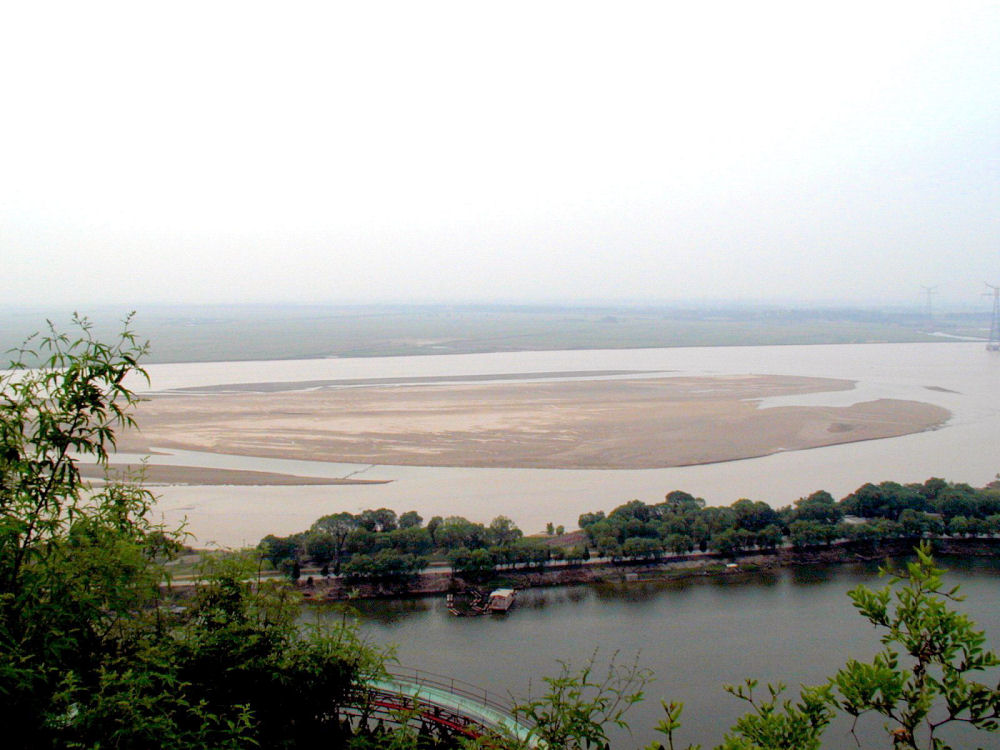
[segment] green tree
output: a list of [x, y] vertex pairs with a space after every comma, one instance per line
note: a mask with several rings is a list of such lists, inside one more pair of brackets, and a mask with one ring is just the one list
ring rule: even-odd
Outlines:
[[522, 537], [522, 532], [513, 522], [510, 518], [501, 515], [494, 518], [487, 530], [487, 537], [491, 545], [500, 546], [508, 546]]
[[423, 521], [422, 517], [414, 510], [404, 512], [399, 518], [398, 521], [399, 528], [403, 529], [420, 527]]
[[354, 627], [340, 623], [331, 627], [301, 631], [297, 625], [300, 602], [290, 589], [273, 581], [254, 583], [252, 559], [237, 555], [210, 558], [190, 610], [171, 630], [170, 660], [179, 689], [188, 701], [232, 722], [244, 714], [249, 721], [240, 745], [276, 748], [294, 748], [339, 742], [342, 734], [337, 708], [351, 702], [356, 681], [380, 670], [380, 656], [362, 644]]
[[620, 528], [614, 523], [607, 519], [602, 519], [589, 524], [585, 528], [586, 533], [591, 543], [596, 546], [607, 545], [608, 543], [619, 544], [623, 539], [623, 535]]
[[774, 550], [782, 543], [784, 536], [780, 527], [772, 524], [767, 526], [758, 533], [757, 538], [758, 546], [766, 550]]
[[578, 519], [578, 526], [582, 529], [586, 530], [591, 525], [605, 519], [605, 514], [602, 510], [595, 513], [585, 513], [580, 515]]
[[402, 581], [414, 575], [427, 566], [426, 558], [407, 554], [403, 554], [391, 549], [382, 549], [373, 555], [359, 554], [354, 555], [343, 567], [345, 575], [352, 578], [368, 578], [380, 580], [391, 580]]
[[693, 547], [693, 540], [685, 534], [670, 534], [665, 541], [665, 546], [669, 549], [676, 555], [683, 555], [688, 553]]
[[688, 493], [680, 490], [675, 490], [668, 493], [665, 497], [665, 501], [663, 505], [673, 512], [683, 514], [699, 511], [705, 507], [705, 500], [701, 498], [696, 498]]
[[360, 526], [371, 532], [388, 532], [398, 528], [398, 522], [396, 513], [390, 509], [384, 508], [364, 510], [357, 518], [357, 521]]
[[437, 532], [438, 530], [443, 523], [442, 517], [438, 516], [433, 516], [427, 524], [427, 530], [431, 536], [432, 544], [438, 545]]
[[[78, 330], [73, 338], [55, 331], [19, 349], [9, 371], [0, 372], [0, 715], [6, 748], [193, 748], [297, 747], [308, 741], [334, 746], [342, 732], [336, 710], [365, 670], [378, 668], [380, 657], [358, 640], [348, 625], [303, 633], [296, 625], [298, 606], [285, 588], [251, 584], [257, 561], [214, 561], [188, 608], [173, 612], [162, 599], [162, 555], [179, 546], [177, 535], [149, 521], [152, 498], [135, 477], [109, 477], [109, 483], [93, 487], [82, 480], [76, 461], [88, 458], [107, 467], [117, 430], [133, 425], [131, 410], [137, 398], [128, 385], [130, 376], [144, 375], [138, 361], [147, 348], [136, 341], [128, 320], [113, 344], [96, 340], [86, 319], [74, 318]], [[43, 365], [30, 370], [23, 363], [41, 358]]]
[[804, 520], [835, 524], [843, 518], [844, 513], [842, 509], [837, 506], [835, 500], [828, 492], [821, 490], [796, 501], [792, 520]]
[[894, 482], [884, 482], [877, 485], [867, 483], [841, 501], [840, 508], [844, 513], [869, 518], [884, 518], [896, 521], [902, 511], [908, 508], [923, 511], [929, 510], [928, 504], [923, 493], [911, 487], [906, 487]]
[[641, 501], [636, 499], [617, 507], [609, 514], [609, 518], [625, 521], [631, 519], [639, 521], [644, 523], [649, 521], [657, 515], [659, 511]]
[[262, 539], [258, 545], [258, 549], [264, 558], [277, 568], [283, 561], [293, 559], [297, 555], [300, 544], [300, 535], [294, 535], [283, 537], [278, 537], [274, 535], [268, 535]]
[[552, 549], [536, 539], [519, 539], [506, 548], [494, 548], [494, 552], [498, 549], [507, 549], [509, 553], [510, 562], [520, 563], [530, 566], [540, 567], [550, 560]]
[[[125, 384], [127, 375], [146, 375], [137, 364], [147, 347], [137, 341], [127, 322], [119, 339], [109, 346], [94, 339], [88, 320], [74, 317], [79, 333], [74, 340], [50, 327], [48, 335], [23, 345], [7, 372], [0, 372], [0, 661], [0, 717], [9, 732], [18, 737], [17, 726], [27, 729], [26, 738], [50, 723], [53, 699], [62, 682], [94, 676], [93, 663], [107, 644], [122, 635], [122, 618], [128, 611], [154, 602], [158, 574], [145, 551], [145, 541], [155, 527], [145, 519], [151, 500], [149, 493], [129, 481], [116, 482], [88, 493], [77, 467], [77, 457], [88, 456], [105, 466], [115, 445], [115, 430], [134, 424], [130, 412], [137, 398]], [[24, 363], [41, 358], [41, 367], [29, 370]], [[76, 574], [80, 569], [91, 573], [90, 582]], [[40, 735], [39, 744], [46, 745], [46, 734]]]
[[320, 517], [312, 526], [311, 531], [328, 534], [333, 542], [334, 552], [333, 559], [335, 563], [334, 572], [339, 574], [342, 559], [346, 546], [347, 539], [351, 532], [359, 528], [358, 519], [352, 514], [345, 511]]
[[831, 540], [830, 525], [821, 522], [808, 520], [795, 520], [789, 526], [789, 540], [795, 548], [805, 548], [824, 544]]
[[485, 549], [480, 548], [471, 550], [463, 546], [448, 552], [448, 559], [454, 573], [469, 576], [473, 578], [482, 578], [493, 571], [495, 562], [492, 555]]
[[926, 513], [907, 508], [901, 514], [899, 520], [904, 533], [907, 537], [918, 538], [922, 537], [924, 533], [928, 531], [930, 527], [930, 520]]
[[712, 536], [710, 541], [709, 546], [720, 554], [729, 557], [734, 557], [744, 549], [745, 539], [732, 528], [728, 528]]
[[435, 543], [445, 549], [453, 549], [462, 546], [471, 549], [488, 547], [488, 531], [482, 524], [471, 522], [463, 517], [457, 516], [450, 516], [442, 521], [436, 528], [434, 533]]
[[570, 565], [577, 565], [589, 559], [589, 553], [586, 545], [576, 545], [566, 550], [564, 554], [564, 558]]
[[824, 687], [803, 688], [798, 703], [786, 699], [781, 701], [784, 685], [768, 685], [768, 698], [762, 700], [753, 694], [757, 684], [755, 680], [747, 680], [742, 686], [725, 686], [726, 691], [751, 705], [753, 709], [738, 719], [716, 750], [818, 750], [821, 746], [822, 735], [833, 716], [829, 703], [829, 690]]
[[387, 534], [389, 545], [394, 549], [413, 554], [422, 554], [428, 552], [432, 547], [432, 542], [429, 530], [416, 526], [401, 527]]
[[1000, 715], [1000, 689], [972, 679], [973, 675], [1000, 665], [997, 654], [984, 648], [985, 636], [966, 615], [953, 610], [948, 603], [961, 601], [957, 587], [945, 588], [941, 576], [943, 571], [935, 566], [927, 543], [917, 548], [917, 559], [891, 579], [890, 585], [876, 592], [860, 586], [849, 594], [854, 605], [862, 615], [885, 632], [881, 640], [885, 647], [868, 663], [852, 660], [831, 679], [837, 707], [854, 717], [876, 712], [890, 722], [888, 727], [895, 747], [945, 750], [950, 747], [941, 737], [942, 729], [959, 722], [989, 732], [997, 732]]
[[304, 539], [304, 545], [306, 556], [316, 564], [324, 565], [334, 560], [337, 554], [337, 546], [335, 538], [332, 534], [322, 532], [312, 531], [306, 533]]
[[546, 692], [542, 696], [516, 705], [514, 709], [515, 718], [533, 728], [527, 746], [557, 748], [564, 750], [587, 750], [607, 747], [607, 730], [612, 726], [627, 728], [625, 717], [629, 709], [642, 700], [644, 688], [652, 678], [652, 674], [635, 663], [621, 664], [612, 657], [605, 671], [596, 665], [597, 654], [596, 650], [580, 670], [575, 670], [565, 662], [560, 662], [560, 673], [554, 677], [545, 677]]
[[743, 498], [730, 505], [736, 516], [736, 525], [740, 528], [755, 532], [761, 530], [769, 525], [780, 523], [780, 518], [777, 512], [766, 503], [758, 501], [756, 502]]
[[626, 540], [622, 547], [622, 554], [628, 557], [637, 559], [646, 558], [658, 559], [663, 553], [664, 545], [660, 540], [641, 537], [633, 537]]

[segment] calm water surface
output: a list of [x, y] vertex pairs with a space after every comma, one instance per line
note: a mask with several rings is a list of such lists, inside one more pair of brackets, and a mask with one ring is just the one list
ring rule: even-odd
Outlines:
[[[397, 645], [400, 663], [473, 682], [493, 692], [523, 696], [540, 688], [539, 676], [557, 673], [559, 659], [579, 665], [597, 648], [602, 662], [616, 651], [625, 663], [636, 658], [657, 677], [632, 715], [633, 737], [621, 731], [615, 735], [615, 750], [640, 747], [658, 737], [650, 730], [661, 717], [660, 697], [685, 702], [683, 740], [711, 747], [742, 711], [740, 702], [723, 692], [722, 685], [753, 677], [763, 682], [783, 681], [792, 686], [822, 682], [849, 658], [867, 659], [879, 648], [878, 633], [850, 605], [845, 592], [859, 584], [880, 585], [875, 566], [843, 565], [824, 568], [808, 567], [669, 583], [631, 584], [544, 589], [521, 592], [514, 610], [503, 616], [459, 618], [448, 615], [443, 599], [357, 603], [365, 633], [374, 643]], [[947, 559], [949, 581], [960, 583], [968, 599], [960, 606], [988, 634], [991, 647], [1000, 646], [1000, 562]], [[842, 722], [828, 733], [825, 748], [855, 747]], [[956, 747], [1000, 747], [1000, 735], [973, 740], [956, 736]], [[865, 727], [866, 747], [888, 747], [877, 721]]]

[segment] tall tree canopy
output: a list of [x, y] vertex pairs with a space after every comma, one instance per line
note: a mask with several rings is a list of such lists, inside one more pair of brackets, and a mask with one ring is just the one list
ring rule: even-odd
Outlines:
[[[296, 604], [285, 589], [252, 584], [253, 564], [238, 559], [218, 560], [186, 607], [169, 607], [164, 600], [164, 557], [179, 547], [180, 534], [150, 522], [152, 495], [131, 477], [120, 477], [92, 486], [81, 479], [78, 461], [95, 460], [106, 468], [118, 430], [133, 425], [131, 411], [138, 398], [129, 387], [130, 377], [145, 375], [139, 362], [147, 347], [136, 339], [127, 319], [117, 340], [109, 344], [94, 339], [88, 320], [76, 317], [74, 336], [51, 331], [26, 343], [0, 377], [0, 720], [7, 747], [181, 748], [292, 747], [333, 742], [341, 730], [335, 713], [361, 674], [379, 668], [379, 656], [360, 643], [350, 625], [303, 633], [296, 627]], [[24, 365], [42, 359], [40, 368]]]

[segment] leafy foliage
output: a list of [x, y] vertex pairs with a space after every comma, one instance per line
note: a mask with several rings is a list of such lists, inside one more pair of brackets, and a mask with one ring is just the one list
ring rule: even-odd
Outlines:
[[[160, 576], [150, 565], [149, 542], [159, 530], [146, 520], [150, 494], [131, 482], [116, 483], [88, 492], [77, 471], [76, 456], [88, 456], [105, 465], [115, 444], [115, 430], [133, 424], [129, 411], [137, 399], [124, 383], [129, 374], [145, 375], [137, 363], [147, 346], [138, 343], [126, 324], [119, 340], [110, 346], [95, 340], [86, 319], [74, 318], [80, 334], [74, 340], [50, 327], [49, 335], [25, 343], [0, 378], [0, 715], [9, 726], [58, 726], [62, 719], [51, 714], [52, 695], [80, 679], [90, 657], [103, 650], [108, 642], [126, 637], [128, 614], [151, 601]], [[28, 369], [23, 362], [43, 357], [40, 368]]]
[[[855, 607], [873, 624], [886, 630], [881, 640], [886, 647], [867, 663], [852, 660], [831, 679], [838, 707], [855, 718], [872, 711], [886, 717], [895, 747], [948, 749], [939, 731], [948, 724], [961, 723], [989, 732], [997, 732], [1000, 713], [1000, 690], [969, 677], [1000, 664], [997, 654], [984, 648], [985, 636], [965, 615], [950, 608], [950, 601], [961, 601], [957, 586], [945, 590], [940, 569], [933, 564], [928, 544], [917, 548], [917, 560], [891, 579], [891, 585], [875, 592], [861, 586], [849, 593]], [[891, 586], [902, 582], [906, 583], [893, 592]]]
[[833, 712], [830, 707], [829, 691], [827, 687], [804, 688], [797, 703], [787, 699], [781, 702], [780, 697], [785, 688], [781, 684], [768, 686], [769, 697], [763, 701], [755, 698], [754, 693], [757, 683], [753, 680], [747, 680], [743, 686], [726, 686], [726, 691], [751, 705], [754, 709], [738, 719], [718, 750], [818, 750], [821, 746], [822, 733], [833, 717]]
[[582, 750], [605, 747], [608, 741], [606, 731], [609, 726], [628, 727], [625, 717], [630, 708], [643, 699], [643, 690], [652, 678], [651, 672], [639, 667], [637, 663], [620, 664], [612, 657], [605, 671], [599, 670], [596, 663], [597, 655], [596, 651], [579, 670], [575, 671], [565, 662], [561, 662], [561, 671], [557, 676], [543, 678], [548, 688], [540, 698], [515, 706], [514, 716], [533, 727], [531, 741], [537, 746], [570, 750]]
[[[187, 606], [169, 606], [164, 599], [162, 558], [179, 548], [179, 535], [149, 521], [153, 498], [135, 477], [112, 477], [96, 488], [82, 481], [76, 461], [91, 458], [107, 467], [117, 430], [133, 425], [131, 410], [138, 398], [128, 387], [129, 376], [145, 375], [138, 363], [147, 346], [138, 343], [126, 320], [119, 338], [109, 346], [93, 338], [88, 320], [76, 317], [77, 338], [55, 332], [19, 349], [9, 371], [0, 373], [0, 720], [5, 730], [5, 747], [168, 748], [298, 747], [306, 743], [337, 744], [341, 735], [336, 706], [349, 699], [356, 681], [381, 666], [381, 657], [360, 641], [349, 622], [304, 633], [296, 624], [297, 604], [282, 587], [256, 584], [252, 562], [236, 558], [215, 558]], [[41, 355], [44, 363], [37, 369], [24, 366]]]

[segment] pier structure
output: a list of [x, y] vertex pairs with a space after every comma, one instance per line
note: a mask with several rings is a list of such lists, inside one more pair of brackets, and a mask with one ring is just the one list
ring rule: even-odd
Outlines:
[[390, 724], [405, 724], [430, 733], [451, 735], [458, 734], [473, 738], [495, 735], [499, 738], [510, 737], [527, 742], [529, 747], [541, 747], [532, 741], [530, 728], [520, 723], [514, 715], [512, 703], [470, 683], [416, 669], [395, 666], [384, 676], [369, 679], [363, 685], [355, 705], [341, 709], [341, 713], [347, 718], [356, 722], [379, 721]]

